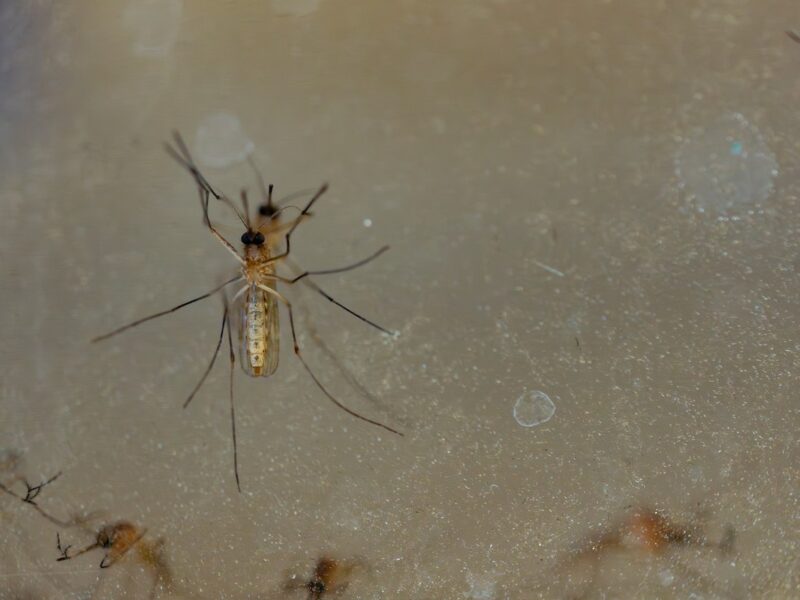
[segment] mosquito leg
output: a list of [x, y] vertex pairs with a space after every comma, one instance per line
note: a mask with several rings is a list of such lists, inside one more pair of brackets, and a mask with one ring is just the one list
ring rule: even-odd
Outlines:
[[229, 304], [231, 305], [235, 305], [237, 301], [250, 287], [250, 285], [248, 284], [239, 290], [234, 296], [232, 300], [231, 300]]
[[395, 335], [395, 332], [390, 331], [351, 309], [335, 299], [323, 290], [314, 282], [306, 277], [311, 274], [310, 272], [302, 274], [295, 279], [288, 278], [272, 273], [268, 273], [262, 274], [263, 277], [273, 279], [290, 285], [302, 279], [305, 284], [331, 302], [362, 321], [384, 333], [390, 335]]
[[23, 477], [18, 478], [26, 485], [27, 489], [25, 496], [18, 494], [4, 484], [0, 482], [0, 490], [13, 497], [30, 506], [43, 517], [55, 525], [61, 527], [71, 527], [74, 523], [61, 520], [51, 515], [39, 506], [35, 500], [39, 495], [44, 487], [61, 476], [61, 471], [48, 480], [35, 486], [31, 486]]
[[[347, 312], [384, 333], [391, 335], [395, 335], [395, 333], [384, 328], [369, 320], [340, 303], [325, 292], [314, 282], [306, 276], [303, 279], [303, 283], [318, 293]], [[300, 267], [289, 258], [286, 261], [293, 270], [298, 271], [303, 271]], [[280, 281], [291, 284], [292, 280], [275, 275], [270, 275]], [[374, 257], [380, 256], [380, 250]]]
[[118, 328], [110, 332], [94, 338], [91, 341], [92, 343], [107, 339], [129, 329], [145, 322], [171, 313], [191, 304], [207, 298], [221, 290], [228, 285], [242, 279], [242, 275], [237, 276], [216, 287], [210, 291], [200, 296], [188, 301], [182, 303], [170, 309], [159, 312], [137, 320], [133, 322]]
[[173, 135], [178, 151], [177, 151], [168, 143], [164, 144], [166, 152], [192, 175], [199, 187], [207, 191], [217, 199], [222, 198], [204, 177], [196, 166], [187, 146], [178, 132], [174, 130]]
[[184, 403], [183, 408], [187, 408], [189, 404], [204, 383], [214, 365], [221, 347], [227, 320], [228, 309], [226, 304], [223, 314], [221, 329], [217, 343], [211, 360], [201, 378]]
[[289, 255], [290, 251], [290, 239], [292, 234], [308, 213], [315, 202], [327, 191], [328, 187], [327, 183], [321, 186], [306, 205], [292, 226], [285, 235], [285, 248], [284, 252], [273, 257], [267, 263], [273, 263], [276, 261]]
[[[246, 263], [245, 259], [239, 254], [234, 246], [220, 234], [218, 230], [212, 225], [208, 213], [208, 193], [205, 191], [205, 201], [201, 201], [204, 207], [204, 222], [212, 234], [237, 260], [240, 264], [245, 265]], [[244, 219], [239, 215], [240, 220], [249, 228]]]
[[58, 473], [42, 483], [32, 487], [27, 480], [23, 479], [27, 489], [26, 496], [20, 499], [25, 503], [31, 506], [43, 517], [55, 525], [63, 527], [69, 527], [75, 523], [63, 521], [54, 517], [41, 508], [35, 500], [40, 494], [43, 488], [60, 477], [62, 473]]
[[394, 332], [388, 330], [367, 318], [354, 311], [335, 299], [323, 290], [315, 283], [310, 279], [306, 278], [305, 281], [306, 284], [325, 298], [345, 311], [349, 313], [365, 323], [386, 334], [390, 335], [394, 335]]
[[209, 195], [229, 205], [245, 226], [245, 220], [233, 203], [227, 197], [216, 192], [199, 170], [189, 152], [188, 148], [179, 133], [175, 131], [173, 135], [178, 151], [167, 143], [164, 147], [170, 156], [191, 174], [197, 184], [204, 216], [204, 222], [215, 237], [237, 258], [240, 263], [244, 264], [244, 259], [239, 255], [234, 246], [223, 237], [211, 224], [208, 214]]
[[72, 545], [63, 546], [60, 539], [60, 533], [57, 532], [57, 548], [60, 554], [61, 558], [57, 559], [58, 561], [67, 560], [69, 559], [68, 552]]
[[[236, 426], [234, 400], [234, 391], [233, 384], [234, 378], [235, 356], [233, 348], [230, 320], [228, 315], [227, 320], [230, 368], [229, 379], [229, 395], [231, 423], [234, 458], [234, 471], [237, 489], [241, 494], [240, 480], [238, 466], [238, 451], [236, 431]], [[229, 312], [227, 302], [226, 301], [225, 310], [227, 316]]]
[[68, 552], [72, 546], [68, 545], [64, 547], [61, 544], [60, 536], [61, 535], [57, 534], [57, 548], [62, 555], [56, 561], [61, 561], [70, 560], [75, 558], [90, 551], [100, 547], [100, 543], [95, 542], [87, 546], [73, 555], [69, 555]]
[[286, 283], [293, 284], [311, 275], [322, 275], [339, 273], [349, 271], [357, 268], [369, 263], [377, 258], [388, 250], [389, 246], [387, 245], [382, 247], [376, 252], [369, 256], [357, 262], [343, 267], [325, 270], [305, 271], [292, 279], [285, 280]]
[[24, 502], [35, 505], [34, 499], [40, 494], [43, 488], [60, 477], [62, 473], [59, 471], [58, 473], [42, 483], [35, 486], [30, 485], [27, 480], [23, 480], [27, 488], [26, 496], [22, 500]]
[[258, 287], [265, 292], [273, 295], [286, 305], [288, 311], [294, 352], [319, 389], [338, 407], [352, 416], [403, 437], [404, 434], [392, 428], [377, 421], [368, 418], [360, 414], [349, 408], [336, 399], [323, 385], [311, 369], [303, 357], [297, 339], [294, 322], [292, 305], [285, 297], [275, 290], [267, 286], [259, 285]]

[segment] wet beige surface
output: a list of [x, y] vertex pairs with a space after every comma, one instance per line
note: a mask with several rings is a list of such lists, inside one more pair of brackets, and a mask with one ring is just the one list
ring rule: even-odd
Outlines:
[[[0, 447], [23, 455], [19, 470], [34, 483], [63, 470], [38, 499], [55, 516], [102, 511], [93, 526], [124, 519], [147, 529], [147, 540], [162, 538], [175, 585], [160, 598], [305, 598], [304, 590], [283, 591], [290, 573], [306, 579], [323, 553], [360, 564], [340, 598], [789, 598], [798, 596], [798, 240], [800, 47], [783, 34], [800, 23], [795, 3], [788, 1], [598, 2], [279, 0], [260, 2], [155, 1], [46, 3], [9, 0], [0, 4], [0, 394]], [[203, 371], [216, 342], [222, 302], [211, 299], [97, 345], [89, 338], [207, 291], [235, 269], [230, 256], [204, 231], [193, 183], [160, 148], [174, 127], [182, 131], [211, 182], [235, 196], [242, 185], [258, 189], [244, 157], [251, 154], [280, 193], [332, 184], [292, 243], [298, 263], [316, 269], [348, 264], [389, 243], [392, 251], [358, 271], [317, 279], [337, 299], [400, 333], [395, 339], [379, 334], [305, 288], [285, 290], [297, 305], [300, 342], [321, 379], [347, 404], [406, 433], [402, 439], [353, 419], [328, 402], [292, 356], [285, 314], [281, 366], [270, 379], [235, 378], [242, 495], [233, 482], [225, 359], [187, 411], [180, 406]], [[148, 598], [148, 571], [131, 556], [101, 572], [101, 551], [57, 563], [56, 532], [79, 547], [92, 541], [89, 532], [55, 526], [6, 494], [0, 497], [0, 598]], [[615, 529], [637, 507], [653, 507], [693, 528], [708, 547], [671, 545], [649, 554], [628, 530], [627, 549], [581, 553], [589, 541]], [[230, 213], [215, 205], [213, 216], [233, 240], [241, 233]], [[714, 547], [729, 526], [737, 533], [729, 554]], [[553, 406], [529, 403], [545, 394]]]

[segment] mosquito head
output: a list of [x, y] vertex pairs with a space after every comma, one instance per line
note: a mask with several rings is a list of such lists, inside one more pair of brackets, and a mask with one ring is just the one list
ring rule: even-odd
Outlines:
[[264, 244], [265, 240], [264, 235], [260, 232], [249, 230], [244, 232], [240, 238], [242, 243], [246, 246], [252, 245], [256, 246], [260, 246]]

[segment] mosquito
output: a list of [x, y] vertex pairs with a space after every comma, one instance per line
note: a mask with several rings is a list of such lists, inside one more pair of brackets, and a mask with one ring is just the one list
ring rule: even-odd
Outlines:
[[[602, 561], [605, 556], [617, 552], [626, 552], [644, 555], [663, 555], [673, 549], [694, 547], [720, 551], [720, 556], [727, 556], [732, 552], [735, 539], [735, 530], [727, 525], [719, 542], [709, 541], [700, 527], [676, 522], [660, 511], [643, 507], [635, 509], [613, 527], [592, 537], [574, 554], [561, 564], [568, 574], [577, 575], [576, 567], [584, 565], [590, 568], [589, 578], [580, 597], [587, 598], [602, 575]], [[688, 567], [680, 566], [687, 576], [712, 585], [710, 580]]]
[[[351, 416], [400, 436], [404, 435], [394, 428], [362, 415], [346, 406], [330, 393], [303, 357], [297, 338], [291, 302], [277, 289], [278, 283], [291, 286], [302, 280], [317, 293], [341, 309], [379, 331], [392, 336], [390, 331], [344, 305], [318, 286], [310, 277], [348, 271], [369, 263], [389, 249], [385, 246], [366, 258], [347, 266], [325, 270], [305, 271], [292, 277], [279, 274], [276, 267], [287, 260], [291, 251], [291, 236], [300, 224], [312, 215], [311, 209], [328, 188], [327, 184], [320, 185], [302, 209], [290, 205], [273, 203], [272, 196], [273, 187], [266, 188], [259, 174], [259, 183], [266, 202], [261, 205], [256, 223], [251, 220], [248, 198], [245, 189], [241, 193], [241, 211], [231, 199], [215, 190], [199, 170], [181, 136], [176, 131], [173, 136], [175, 145], [165, 144], [166, 152], [191, 174], [197, 186], [205, 226], [239, 265], [239, 273], [208, 292], [170, 308], [136, 320], [91, 340], [98, 342], [222, 292], [224, 307], [218, 338], [211, 360], [200, 379], [183, 404], [185, 409], [203, 385], [214, 365], [227, 332], [228, 350], [230, 366], [229, 385], [230, 416], [233, 447], [234, 471], [237, 488], [241, 493], [239, 472], [233, 385], [235, 356], [231, 330], [236, 325], [241, 368], [250, 377], [268, 377], [277, 370], [279, 357], [279, 302], [287, 308], [294, 353], [315, 384], [330, 401]], [[212, 197], [230, 208], [245, 228], [240, 240], [243, 247], [242, 253], [218, 231], [209, 218], [209, 205]], [[289, 209], [299, 210], [298, 217], [282, 223], [280, 217]], [[243, 284], [228, 301], [227, 288], [239, 283]]]
[[349, 585], [353, 572], [365, 566], [361, 560], [339, 560], [326, 556], [317, 559], [313, 573], [309, 578], [305, 579], [295, 573], [284, 583], [284, 591], [289, 592], [296, 590], [306, 590], [306, 600], [321, 600], [325, 595], [342, 593]]
[[[105, 551], [99, 565], [100, 569], [108, 569], [130, 554], [134, 561], [149, 571], [152, 581], [149, 598], [154, 599], [160, 586], [162, 590], [173, 591], [173, 579], [171, 570], [166, 559], [164, 537], [153, 540], [144, 539], [148, 529], [139, 527], [128, 521], [121, 520], [107, 524], [92, 532], [93, 541], [81, 549], [70, 552], [74, 547], [70, 544], [64, 544], [58, 532], [56, 538], [59, 555], [56, 561], [65, 561], [74, 559], [86, 553], [99, 549]], [[99, 586], [92, 597], [98, 595]]]

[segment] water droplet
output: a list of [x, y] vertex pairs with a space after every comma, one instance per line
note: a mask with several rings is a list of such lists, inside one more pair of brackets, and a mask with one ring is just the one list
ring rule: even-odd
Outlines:
[[518, 424], [524, 427], [533, 427], [549, 421], [555, 413], [556, 407], [547, 394], [541, 391], [536, 390], [531, 392], [526, 392], [516, 400], [513, 410], [513, 415]]
[[219, 112], [205, 117], [198, 127], [195, 139], [195, 150], [199, 162], [205, 166], [223, 168], [245, 160], [254, 149], [254, 143], [244, 134], [239, 119], [235, 116], [226, 112]]
[[739, 113], [725, 115], [704, 128], [695, 132], [684, 140], [675, 157], [676, 174], [681, 186], [699, 211], [722, 215], [750, 209], [750, 205], [765, 201], [774, 190], [773, 181], [778, 172], [776, 159], [760, 132]]
[[123, 16], [124, 26], [133, 34], [133, 52], [138, 55], [150, 58], [159, 58], [169, 54], [177, 39], [180, 27], [183, 10], [182, 0], [133, 0], [125, 9]]
[[366, 217], [363, 221], [363, 223], [364, 227], [368, 228], [372, 226], [373, 223], [371, 219], [367, 218]]

